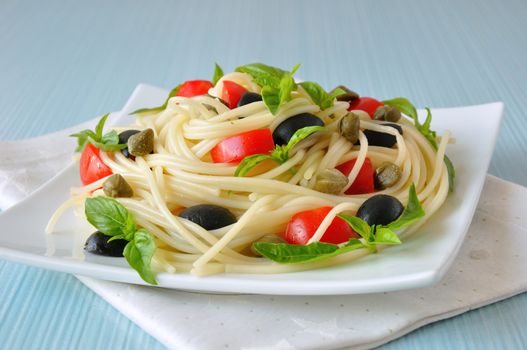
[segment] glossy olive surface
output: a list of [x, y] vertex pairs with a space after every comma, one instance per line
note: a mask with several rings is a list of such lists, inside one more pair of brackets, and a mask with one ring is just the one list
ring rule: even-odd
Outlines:
[[238, 107], [239, 107], [255, 102], [262, 101], [262, 97], [260, 94], [251, 92], [245, 92], [241, 97], [238, 103]]
[[86, 241], [84, 249], [88, 252], [94, 254], [103, 256], [116, 257], [123, 257], [123, 252], [124, 248], [128, 242], [123, 239], [118, 239], [108, 242], [111, 237], [104, 234], [99, 231], [97, 231], [91, 235], [90, 235]]
[[208, 204], [201, 204], [187, 208], [180, 213], [179, 216], [195, 223], [207, 230], [213, 230], [233, 224], [237, 221], [235, 216], [227, 209], [220, 206]]
[[284, 145], [288, 143], [288, 142], [296, 131], [305, 127], [312, 126], [324, 126], [324, 122], [316, 116], [309, 113], [302, 113], [291, 117], [279, 124], [273, 133], [273, 139], [276, 145]]
[[[122, 132], [118, 135], [119, 137], [119, 144], [127, 144], [128, 140], [131, 136], [136, 134], [140, 132], [140, 130], [127, 130]], [[129, 158], [133, 157], [129, 152], [128, 147], [124, 147], [126, 148], [121, 149], [121, 153], [126, 157]]]
[[[364, 134], [368, 140], [368, 144], [372, 146], [377, 146], [390, 148], [394, 146], [397, 142], [396, 137], [392, 135], [386, 133], [370, 130], [364, 130]], [[399, 134], [403, 135], [403, 131], [400, 125], [392, 123], [384, 123], [380, 125], [388, 126], [392, 127], [398, 130]]]
[[398, 199], [392, 196], [382, 194], [378, 194], [371, 197], [364, 202], [358, 209], [356, 216], [367, 222], [370, 225], [386, 225], [396, 220], [401, 215], [404, 210], [404, 207]]

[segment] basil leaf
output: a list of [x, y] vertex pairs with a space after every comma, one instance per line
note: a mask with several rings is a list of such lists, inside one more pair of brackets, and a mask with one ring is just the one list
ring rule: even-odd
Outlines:
[[102, 197], [87, 198], [85, 202], [85, 214], [88, 221], [99, 231], [109, 236], [114, 236], [122, 234], [126, 234], [132, 231], [134, 232], [137, 230], [134, 222], [133, 215], [120, 203], [116, 200], [111, 198], [100, 196]]
[[414, 183], [412, 184], [409, 190], [409, 194], [408, 203], [402, 214], [393, 222], [385, 226], [386, 227], [392, 230], [397, 230], [411, 225], [426, 215], [421, 205], [417, 196]]
[[224, 73], [221, 67], [216, 63], [215, 64], [215, 68], [213, 76], [212, 83], [214, 85], [216, 85], [219, 80], [224, 76]]
[[95, 139], [96, 135], [94, 131], [86, 129], [77, 133], [69, 135], [71, 137], [76, 137], [77, 139], [77, 146], [75, 150], [75, 152], [82, 152], [86, 146], [89, 142], [90, 139]]
[[176, 96], [181, 86], [181, 84], [171, 90], [168, 96], [165, 101], [161, 106], [150, 108], [144, 108], [136, 110], [130, 113], [130, 115], [137, 114], [151, 113], [155, 113], [160, 112], [166, 109], [168, 102], [172, 97]]
[[[427, 116], [423, 124], [419, 123], [417, 112], [415, 107], [408, 99], [401, 97], [382, 101], [385, 104], [392, 106], [396, 108], [413, 119], [415, 126], [418, 130], [429, 142], [436, 151], [439, 148], [436, 140], [436, 132], [430, 129], [432, 117], [431, 110], [427, 107]], [[449, 192], [454, 191], [455, 170], [451, 161], [445, 154], [444, 161], [447, 168], [449, 184]]]
[[348, 93], [345, 90], [339, 87], [337, 87], [328, 93], [334, 98], [335, 98], [339, 96]]
[[243, 159], [239, 164], [236, 170], [235, 171], [234, 176], [238, 177], [242, 177], [246, 175], [250, 170], [260, 163], [266, 160], [275, 160], [276, 162], [276, 159], [269, 155], [261, 154], [257, 154], [249, 156], [248, 156]]
[[107, 113], [101, 118], [95, 128], [95, 140], [97, 141], [101, 141], [102, 137], [103, 134], [102, 134], [104, 126], [105, 123], [110, 113]]
[[116, 131], [115, 130], [111, 130], [111, 131], [107, 133], [103, 136], [102, 137], [100, 141], [104, 144], [109, 145], [114, 145], [119, 144], [119, 137]]
[[364, 248], [364, 246], [358, 239], [352, 239], [344, 245], [340, 246], [333, 244], [321, 242], [317, 242], [306, 245], [299, 245], [283, 243], [279, 243], [257, 242], [253, 244], [254, 249], [263, 256], [271, 260], [282, 264], [301, 263], [311, 262], [325, 259], [344, 253], [354, 250]]
[[112, 152], [120, 150], [127, 147], [127, 144], [106, 144], [102, 142], [98, 142], [90, 138], [89, 143], [93, 144], [95, 147], [106, 152]]
[[264, 86], [261, 91], [262, 99], [264, 103], [268, 108], [274, 116], [277, 112], [280, 106], [280, 90], [276, 88], [274, 88], [270, 86]]
[[[329, 94], [317, 83], [313, 82], [306, 81], [301, 83], [300, 84], [304, 90], [308, 93], [314, 103], [318, 105], [322, 110], [329, 108], [333, 106], [334, 100], [337, 95]], [[340, 90], [345, 93], [341, 88]]]
[[399, 238], [396, 233], [392, 231], [389, 227], [382, 226], [378, 226], [375, 230], [375, 238], [373, 243], [378, 244], [378, 243], [383, 244], [390, 244], [392, 245], [397, 244], [401, 244], [401, 242]]
[[259, 86], [263, 87], [266, 86], [272, 87], [278, 89], [280, 82], [283, 77], [287, 72], [281, 69], [260, 63], [254, 63], [238, 67], [236, 69], [237, 72], [241, 72], [249, 74]]
[[301, 141], [305, 139], [314, 133], [320, 131], [324, 131], [326, 127], [318, 126], [309, 126], [300, 129], [296, 131], [290, 139], [287, 145], [283, 146], [276, 146], [271, 155], [281, 163], [286, 162], [289, 158], [289, 152]]
[[337, 216], [344, 220], [351, 226], [354, 231], [360, 235], [360, 236], [369, 241], [372, 237], [372, 231], [373, 231], [369, 224], [363, 220], [355, 216], [347, 214], [339, 214]]
[[138, 229], [133, 238], [124, 248], [123, 254], [130, 266], [137, 271], [143, 280], [153, 285], [157, 285], [157, 283], [155, 275], [151, 269], [151, 261], [155, 251], [156, 247], [154, 240], [151, 234], [144, 229]]

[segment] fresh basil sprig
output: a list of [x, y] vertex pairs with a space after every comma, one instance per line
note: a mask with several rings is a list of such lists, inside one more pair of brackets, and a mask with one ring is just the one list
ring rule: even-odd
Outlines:
[[239, 164], [234, 174], [237, 177], [245, 176], [252, 168], [264, 161], [268, 160], [272, 160], [280, 164], [282, 164], [289, 159], [289, 153], [298, 143], [317, 131], [322, 131], [326, 129], [321, 126], [310, 126], [299, 129], [295, 132], [287, 144], [282, 146], [277, 145], [270, 155], [266, 154], [255, 154], [244, 158]]
[[[417, 129], [429, 142], [436, 151], [439, 148], [436, 140], [436, 132], [430, 129], [432, 117], [431, 110], [427, 107], [427, 115], [424, 123], [422, 124], [419, 122], [416, 108], [407, 98], [399, 97], [388, 100], [381, 101], [385, 104], [396, 108], [406, 115], [412, 118]], [[451, 193], [454, 189], [455, 175], [455, 169], [450, 159], [445, 154], [444, 161], [447, 168], [449, 184], [449, 190]]]
[[319, 106], [323, 110], [332, 107], [334, 103], [335, 98], [340, 95], [347, 93], [343, 89], [337, 88], [333, 90], [329, 93], [324, 90], [319, 84], [314, 82], [307, 81], [299, 83], [299, 84], [309, 95], [313, 102]]
[[151, 269], [151, 260], [154, 254], [156, 247], [153, 237], [146, 229], [138, 229], [134, 221], [133, 215], [120, 203], [115, 199], [99, 196], [101, 197], [87, 198], [85, 202], [85, 212], [87, 220], [99, 231], [106, 235], [111, 236], [110, 241], [117, 239], [126, 239], [128, 242], [124, 249], [123, 254], [130, 266], [138, 272], [142, 279], [148, 283], [155, 285], [157, 284], [155, 276]]
[[212, 82], [213, 85], [216, 85], [219, 80], [224, 76], [224, 73], [221, 67], [216, 63], [215, 62], [215, 67]]
[[357, 233], [361, 236], [361, 239], [351, 239], [346, 243], [339, 245], [321, 242], [316, 242], [305, 245], [298, 245], [283, 243], [277, 243], [257, 242], [253, 244], [254, 249], [263, 256], [271, 260], [282, 264], [311, 262], [325, 259], [357, 249], [368, 249], [372, 252], [377, 252], [376, 245], [380, 244], [389, 245], [401, 244], [399, 237], [394, 231], [408, 226], [425, 215], [417, 196], [413, 183], [409, 191], [408, 205], [398, 219], [387, 225], [375, 225], [371, 226], [363, 220], [355, 216], [344, 214], [337, 215], [346, 221], [353, 229]]
[[295, 65], [290, 73], [275, 67], [268, 66], [260, 63], [254, 63], [236, 68], [236, 71], [246, 73], [250, 75], [258, 85], [262, 87], [261, 93], [264, 104], [265, 104], [274, 116], [284, 104], [291, 100], [291, 93], [297, 86], [293, 78], [294, 73], [298, 70], [300, 64]]
[[82, 152], [87, 144], [91, 143], [96, 147], [104, 151], [117, 151], [126, 147], [126, 144], [119, 144], [119, 138], [117, 132], [113, 130], [103, 135], [103, 131], [104, 125], [109, 115], [109, 112], [101, 118], [96, 126], [94, 131], [87, 129], [81, 131], [77, 133], [69, 135], [71, 137], [76, 137], [78, 145], [75, 151], [78, 152]]
[[134, 111], [130, 113], [131, 115], [136, 114], [157, 113], [162, 111], [166, 109], [168, 102], [172, 97], [176, 96], [181, 86], [181, 84], [174, 88], [170, 91], [168, 96], [163, 104], [159, 106], [150, 108], [142, 108]]

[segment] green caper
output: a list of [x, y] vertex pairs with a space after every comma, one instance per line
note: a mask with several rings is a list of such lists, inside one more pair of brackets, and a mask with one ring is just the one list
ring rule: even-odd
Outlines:
[[133, 190], [126, 180], [119, 174], [113, 174], [104, 181], [103, 186], [103, 191], [107, 196], [112, 197], [133, 197]]
[[376, 171], [374, 179], [375, 179], [375, 189], [384, 189], [390, 187], [394, 185], [398, 182], [401, 177], [401, 171], [399, 167], [395, 164], [390, 162], [383, 162], [379, 168]]
[[342, 85], [338, 86], [330, 92], [332, 93], [338, 89], [345, 91], [345, 93], [337, 96], [336, 98], [338, 101], [342, 101], [349, 102], [354, 100], [360, 97], [361, 96], [357, 93]]
[[135, 156], [143, 156], [148, 154], [152, 152], [154, 147], [154, 133], [152, 129], [146, 129], [131, 136], [128, 140], [128, 147], [129, 153]]
[[317, 180], [314, 187], [314, 190], [325, 193], [334, 194], [339, 194], [342, 190], [348, 183], [348, 177], [336, 169], [325, 169], [317, 176]]
[[340, 134], [353, 144], [354, 144], [358, 141], [360, 126], [360, 119], [358, 115], [352, 112], [347, 113], [340, 121], [339, 126]]
[[391, 122], [397, 122], [401, 117], [401, 112], [396, 107], [388, 106], [390, 105], [385, 105], [377, 108], [374, 114], [374, 119], [377, 120], [385, 120]]

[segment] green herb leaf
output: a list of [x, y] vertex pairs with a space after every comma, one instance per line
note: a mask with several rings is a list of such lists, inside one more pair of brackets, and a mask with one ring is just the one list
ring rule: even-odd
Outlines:
[[281, 146], [276, 146], [271, 155], [274, 158], [280, 163], [286, 162], [289, 158], [289, 152], [301, 141], [305, 139], [314, 133], [320, 131], [324, 131], [326, 127], [318, 126], [309, 126], [300, 129], [296, 131], [290, 139], [287, 145]]
[[238, 177], [242, 177], [246, 175], [249, 171], [257, 165], [266, 160], [272, 160], [277, 161], [276, 159], [269, 155], [261, 154], [256, 154], [244, 158], [239, 164], [236, 170], [235, 171], [234, 176]]
[[277, 112], [280, 106], [280, 91], [278, 88], [274, 88], [270, 86], [264, 86], [261, 91], [262, 99], [264, 103], [268, 108], [274, 116]]
[[352, 229], [362, 237], [368, 241], [370, 241], [372, 238], [373, 231], [369, 224], [363, 220], [355, 216], [346, 214], [338, 214], [340, 215], [336, 215], [341, 218], [347, 222], [352, 228]]
[[392, 230], [397, 230], [411, 225], [426, 215], [420, 203], [416, 193], [415, 185], [413, 183], [409, 190], [409, 194], [408, 203], [401, 216], [393, 222], [385, 226]]
[[86, 146], [89, 142], [90, 139], [95, 139], [96, 135], [94, 131], [86, 129], [77, 133], [69, 135], [71, 137], [76, 137], [77, 139], [77, 146], [75, 150], [75, 152], [79, 152], [83, 151]]
[[236, 69], [237, 72], [241, 72], [249, 74], [259, 86], [263, 87], [266, 86], [272, 87], [278, 89], [278, 88], [283, 77], [287, 72], [281, 69], [260, 63], [254, 63], [238, 67]]
[[[415, 107], [408, 99], [402, 97], [381, 101], [385, 104], [395, 107], [405, 114], [412, 118], [417, 129], [429, 142], [436, 151], [438, 148], [436, 137], [436, 132], [430, 129], [432, 117], [432, 113], [428, 107], [426, 107], [427, 115], [424, 123], [422, 125], [418, 119], [418, 115]], [[449, 158], [445, 155], [444, 160], [447, 168], [449, 184], [449, 191], [451, 192], [454, 190], [455, 170], [453, 165]]]
[[136, 270], [144, 281], [153, 285], [157, 285], [157, 283], [155, 275], [151, 269], [151, 261], [155, 251], [156, 247], [153, 237], [149, 232], [143, 229], [139, 229], [134, 235], [133, 239], [125, 246], [123, 254], [130, 266]]
[[224, 73], [221, 67], [216, 63], [215, 62], [215, 67], [212, 82], [213, 85], [216, 85], [219, 80], [223, 77]]
[[381, 226], [377, 226], [375, 229], [375, 238], [373, 243], [378, 244], [388, 244], [392, 245], [397, 244], [401, 244], [401, 242], [399, 238], [396, 233], [392, 231], [389, 227]]
[[306, 81], [299, 84], [309, 95], [314, 103], [318, 105], [322, 110], [329, 108], [333, 106], [334, 100], [337, 96], [346, 92], [341, 89], [337, 89], [333, 90], [331, 94], [327, 93], [318, 83]]
[[116, 200], [111, 198], [100, 196], [102, 197], [87, 198], [85, 202], [85, 212], [87, 220], [99, 231], [109, 236], [114, 236], [137, 231], [132, 214], [120, 203]]
[[95, 128], [95, 138], [97, 141], [101, 140], [104, 126], [108, 117], [110, 113], [107, 113], [101, 118]]
[[176, 96], [181, 86], [181, 84], [171, 90], [168, 96], [163, 104], [159, 106], [151, 108], [144, 108], [136, 110], [130, 113], [131, 115], [136, 114], [155, 113], [160, 112], [166, 109], [168, 102], [172, 97]]
[[106, 144], [102, 142], [98, 142], [90, 138], [89, 139], [89, 143], [93, 144], [95, 147], [106, 152], [114, 152], [122, 149], [127, 147], [127, 144]]
[[337, 87], [328, 93], [334, 98], [335, 98], [339, 96], [348, 93], [345, 90], [339, 87]]
[[360, 249], [365, 247], [358, 239], [352, 239], [343, 246], [321, 242], [317, 242], [306, 245], [298, 245], [283, 243], [277, 243], [257, 242], [253, 244], [254, 249], [263, 256], [271, 260], [282, 264], [301, 263], [311, 262], [325, 259], [348, 252], [353, 250]]

